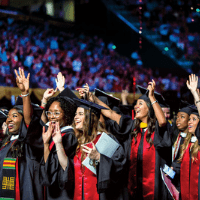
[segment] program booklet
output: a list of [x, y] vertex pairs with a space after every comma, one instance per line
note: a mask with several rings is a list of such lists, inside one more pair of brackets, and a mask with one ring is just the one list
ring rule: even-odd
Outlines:
[[[118, 149], [119, 145], [117, 142], [105, 133], [103, 132], [101, 135], [101, 136], [95, 146], [97, 150], [99, 153], [104, 155], [110, 158], [111, 158], [117, 149]], [[89, 157], [85, 157], [87, 158], [81, 163], [89, 169], [95, 174], [96, 174], [96, 169], [93, 165], [92, 167], [89, 162], [90, 162], [90, 158]]]

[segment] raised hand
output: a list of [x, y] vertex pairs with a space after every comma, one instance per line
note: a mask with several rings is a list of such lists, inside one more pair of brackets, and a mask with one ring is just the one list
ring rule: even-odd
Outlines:
[[194, 75], [196, 74], [192, 74], [190, 75], [189, 76], [189, 80], [187, 80], [186, 84], [188, 88], [191, 92], [193, 92], [197, 91], [198, 81], [198, 76]]
[[18, 87], [21, 91], [23, 93], [27, 92], [26, 93], [29, 91], [29, 82], [30, 74], [29, 72], [27, 78], [25, 77], [24, 70], [20, 68], [19, 69], [19, 75], [16, 69], [15, 71], [16, 77], [16, 82]]
[[152, 78], [152, 82], [149, 82], [148, 85], [147, 89], [149, 90], [149, 98], [154, 97], [154, 92], [156, 84], [154, 80]]
[[64, 89], [65, 81], [65, 77], [63, 76], [61, 72], [59, 72], [57, 76], [56, 83], [58, 89], [61, 93]]
[[62, 143], [62, 137], [60, 128], [59, 123], [60, 122], [56, 122], [54, 130], [52, 136], [52, 138], [55, 144], [60, 143]]
[[97, 150], [93, 142], [92, 141], [92, 146], [94, 147], [91, 148], [83, 144], [84, 145], [80, 145], [82, 146], [82, 151], [88, 154], [88, 157], [91, 159], [100, 160], [100, 154]]
[[52, 135], [54, 127], [53, 126], [51, 122], [50, 121], [49, 126], [46, 132], [45, 133], [45, 128], [43, 125], [43, 131], [42, 136], [44, 145], [45, 144], [49, 144], [49, 141]]
[[57, 92], [57, 87], [54, 91], [54, 89], [50, 89], [48, 88], [44, 93], [43, 95], [43, 99], [46, 99], [47, 100], [51, 97]]
[[88, 96], [89, 92], [89, 85], [87, 83], [82, 87], [84, 88], [79, 88], [75, 89], [80, 93], [78, 94], [82, 97], [80, 98], [85, 98], [87, 94]]

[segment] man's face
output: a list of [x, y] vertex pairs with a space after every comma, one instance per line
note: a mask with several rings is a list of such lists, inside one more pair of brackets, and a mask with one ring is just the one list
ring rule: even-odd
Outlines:
[[170, 108], [164, 107], [162, 109], [164, 113], [166, 119], [169, 120], [170, 118]]

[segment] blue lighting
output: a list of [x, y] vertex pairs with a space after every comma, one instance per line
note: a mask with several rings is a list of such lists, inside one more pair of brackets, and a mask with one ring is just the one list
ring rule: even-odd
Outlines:
[[164, 50], [167, 51], [170, 49], [167, 47], [165, 47]]
[[113, 44], [112, 49], [116, 49], [116, 46], [114, 45]]

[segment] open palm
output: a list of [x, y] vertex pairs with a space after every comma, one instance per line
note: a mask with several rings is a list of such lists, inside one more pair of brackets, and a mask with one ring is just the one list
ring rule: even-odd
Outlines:
[[18, 87], [21, 91], [22, 92], [28, 91], [29, 89], [29, 84], [30, 72], [27, 77], [27, 78], [25, 77], [24, 70], [20, 68], [19, 69], [19, 75], [16, 69], [15, 71], [16, 77], [16, 82]]

